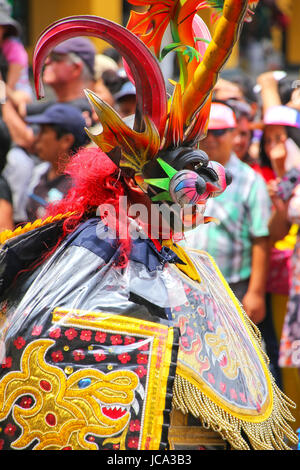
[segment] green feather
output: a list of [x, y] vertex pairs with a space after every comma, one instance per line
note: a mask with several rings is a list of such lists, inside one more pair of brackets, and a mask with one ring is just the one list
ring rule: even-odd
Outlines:
[[170, 165], [163, 160], [159, 158], [157, 158], [157, 161], [163, 169], [170, 179], [177, 173], [177, 170], [175, 169]]
[[151, 179], [145, 179], [144, 181], [148, 184], [152, 185], [165, 190], [168, 191], [170, 182], [170, 179], [168, 178], [155, 178]]
[[164, 191], [166, 192], [162, 192], [152, 197], [151, 196], [151, 200], [155, 202], [156, 201], [169, 201], [173, 202], [173, 200], [169, 193], [170, 192]]

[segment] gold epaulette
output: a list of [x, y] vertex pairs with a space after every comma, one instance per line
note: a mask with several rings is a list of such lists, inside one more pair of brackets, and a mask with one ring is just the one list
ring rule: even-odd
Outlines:
[[24, 227], [19, 226], [14, 230], [5, 230], [0, 233], [0, 245], [4, 244], [8, 240], [20, 235], [24, 234], [37, 228], [42, 227], [46, 225], [63, 219], [71, 216], [75, 212], [68, 212], [64, 214], [59, 214], [55, 216], [50, 216], [43, 220], [42, 219], [38, 219], [31, 223], [27, 223]]

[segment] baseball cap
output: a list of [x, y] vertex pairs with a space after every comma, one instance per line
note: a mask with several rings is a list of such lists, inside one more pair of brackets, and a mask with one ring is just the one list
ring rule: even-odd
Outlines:
[[122, 86], [119, 92], [115, 94], [115, 100], [118, 101], [124, 97], [127, 96], [136, 96], [136, 89], [132, 82], [128, 81], [122, 85]]
[[228, 106], [222, 103], [218, 103], [212, 102], [211, 107], [208, 126], [208, 130], [219, 129], [231, 129], [236, 128], [237, 124], [235, 115], [233, 110]]
[[54, 53], [61, 54], [66, 54], [73, 53], [80, 57], [81, 60], [85, 63], [94, 77], [95, 58], [96, 50], [92, 42], [88, 38], [84, 37], [75, 37], [77, 38], [72, 38], [65, 41], [57, 45], [53, 50]]
[[288, 106], [280, 105], [278, 106], [274, 106], [269, 108], [265, 113], [263, 120], [264, 125], [280, 125], [292, 127], [300, 128], [300, 114], [297, 110]]
[[32, 124], [43, 125], [41, 124], [57, 125], [61, 127], [70, 133], [74, 135], [76, 142], [79, 146], [84, 145], [88, 139], [87, 135], [85, 131], [86, 123], [79, 109], [71, 105], [63, 103], [57, 103], [46, 108], [46, 109], [43, 113], [29, 116], [25, 119], [28, 123]]

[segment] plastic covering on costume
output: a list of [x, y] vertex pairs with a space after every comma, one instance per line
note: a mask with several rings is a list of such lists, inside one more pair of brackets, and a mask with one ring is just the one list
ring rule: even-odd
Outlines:
[[[248, 448], [240, 429], [245, 430], [252, 445], [269, 449], [275, 444], [271, 429], [282, 438], [287, 430], [280, 413], [289, 416], [289, 401], [280, 393], [267, 369], [267, 363], [254, 327], [243, 313], [211, 258], [204, 252], [188, 251], [198, 276], [193, 279], [181, 270], [181, 258], [166, 245], [160, 254], [147, 238], [135, 240], [126, 269], [116, 267], [118, 253], [114, 238], [102, 237], [105, 228], [99, 219], [90, 219], [64, 241], [51, 257], [33, 272], [24, 272], [13, 286], [5, 291], [6, 300], [2, 304], [3, 322], [2, 367], [5, 372], [0, 383], [1, 423], [4, 430], [14, 423], [17, 429], [6, 437], [13, 449], [68, 449], [128, 449], [132, 448], [161, 449], [166, 448], [168, 419], [165, 415], [171, 404], [184, 412], [190, 411], [208, 426], [216, 430], [236, 448]], [[12, 257], [14, 243], [2, 255], [2, 267]]]
[[[172, 428], [172, 415], [192, 416], [198, 423], [192, 427], [211, 430], [235, 449], [285, 449], [298, 441], [288, 423], [293, 420], [290, 410], [294, 405], [277, 387], [268, 369], [268, 361], [262, 350], [259, 332], [239, 305], [212, 259], [207, 253], [181, 249], [169, 239], [157, 244], [145, 235], [133, 239], [127, 265], [119, 265], [120, 242], [98, 216], [87, 217], [57, 246], [67, 214], [63, 214], [1, 234], [0, 273], [1, 302], [0, 441], [3, 449], [75, 449], [183, 449], [184, 432], [176, 436], [176, 427]], [[183, 159], [190, 155], [197, 140], [205, 135], [211, 92], [219, 71], [228, 57], [248, 11], [248, 1], [202, 2], [152, 1], [147, 14], [131, 15], [127, 30], [104, 19], [86, 16], [63, 19], [45, 30], [37, 45], [34, 64], [37, 89], [44, 59], [55, 44], [74, 35], [94, 35], [106, 39], [119, 49], [124, 57], [137, 87], [137, 108], [134, 129], [129, 129], [116, 113], [92, 93], [87, 92], [103, 126], [102, 134], [92, 137], [124, 173], [135, 177], [145, 192], [152, 190], [151, 196], [167, 204], [182, 197], [187, 201], [187, 194], [177, 194], [174, 178], [185, 168], [170, 164], [174, 149], [184, 145]], [[203, 202], [226, 188], [225, 173], [218, 167], [204, 161], [202, 154], [196, 152], [195, 173], [203, 179]], [[150, 48], [159, 56], [175, 49], [180, 59], [180, 81], [175, 85], [171, 104], [167, 102], [163, 78]], [[211, 4], [223, 10], [212, 38], [196, 11]], [[173, 31], [173, 42], [162, 51], [160, 42], [168, 25]], [[135, 5], [147, 5], [148, 1], [132, 0]], [[158, 183], [160, 169], [156, 162], [161, 166], [163, 177]], [[204, 444], [193, 440], [195, 449]], [[180, 184], [187, 181], [180, 173]], [[149, 20], [155, 28], [149, 31]], [[197, 178], [189, 172], [190, 181]]]

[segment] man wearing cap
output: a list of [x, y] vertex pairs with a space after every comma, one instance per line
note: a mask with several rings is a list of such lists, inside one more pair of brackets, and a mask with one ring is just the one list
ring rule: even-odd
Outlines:
[[57, 102], [70, 104], [78, 108], [82, 113], [86, 121], [86, 126], [89, 127], [93, 124], [91, 107], [84, 93], [84, 88], [93, 89], [94, 81], [95, 47], [89, 39], [85, 37], [78, 37], [64, 41], [54, 48], [49, 56], [45, 65], [43, 80], [48, 87], [53, 90], [54, 94], [53, 98], [31, 103], [27, 105], [23, 115], [19, 114], [13, 105], [8, 101], [3, 108], [3, 118], [7, 125], [11, 134], [13, 142], [20, 147], [27, 149], [31, 147], [34, 137], [32, 130], [23, 120], [28, 116], [41, 113], [49, 106]]
[[89, 39], [84, 37], [76, 37], [63, 42], [54, 48], [47, 59], [43, 77], [43, 82], [53, 90], [55, 95], [55, 100], [36, 103], [27, 106], [27, 115], [31, 115], [42, 112], [48, 105], [54, 102], [62, 102], [71, 104], [77, 107], [83, 112], [87, 111], [91, 114], [90, 106], [84, 94], [84, 88], [93, 88], [94, 77], [95, 55], [95, 47]]
[[266, 186], [261, 176], [257, 174], [246, 164], [241, 161], [233, 152], [234, 133], [236, 126], [236, 120], [233, 110], [228, 106], [222, 103], [212, 103], [207, 136], [201, 143], [201, 148], [208, 153], [210, 159], [217, 161], [225, 166], [232, 173], [233, 182], [219, 198], [212, 198], [207, 201], [206, 215], [214, 214], [221, 224], [212, 224], [203, 225], [186, 235], [186, 244], [199, 249], [203, 249], [212, 255], [236, 296], [242, 303], [251, 320], [259, 324], [265, 316], [265, 287], [269, 249], [268, 244], [268, 222], [270, 215], [270, 201]]
[[131, 115], [135, 113], [136, 105], [136, 89], [134, 85], [130, 81], [126, 81], [122, 86], [118, 93], [114, 96], [116, 104], [116, 108], [121, 117], [126, 117]]
[[63, 103], [58, 103], [48, 107], [42, 114], [38, 114], [27, 118], [28, 123], [34, 124], [40, 126], [40, 130], [36, 138], [35, 147], [37, 155], [43, 162], [35, 167], [27, 196], [28, 198], [26, 208], [28, 221], [34, 221], [35, 219], [43, 217], [48, 204], [61, 199], [67, 192], [71, 185], [70, 179], [65, 175], [61, 174], [62, 168], [66, 162], [70, 153], [75, 153], [78, 149], [86, 144], [88, 140], [85, 130], [85, 121], [80, 111], [71, 105]]

